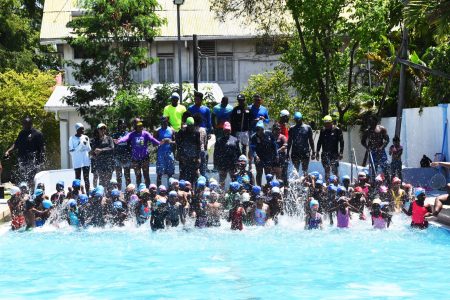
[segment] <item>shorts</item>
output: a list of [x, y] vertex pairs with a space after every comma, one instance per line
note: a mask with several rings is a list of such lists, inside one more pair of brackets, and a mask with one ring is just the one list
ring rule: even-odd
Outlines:
[[125, 158], [115, 157], [114, 160], [114, 164], [115, 168], [131, 168], [131, 158]]
[[337, 153], [332, 153], [322, 152], [321, 159], [322, 163], [324, 167], [334, 167], [338, 168], [339, 166], [339, 154]]
[[309, 160], [310, 158], [310, 152], [303, 152], [293, 151], [291, 154], [291, 159], [294, 161], [298, 161]]
[[260, 161], [259, 162], [255, 162], [255, 167], [258, 168], [269, 168], [273, 167], [274, 163], [274, 161], [272, 160], [266, 160], [260, 159]]
[[247, 131], [243, 132], [236, 132], [236, 137], [241, 144], [247, 146], [249, 145], [249, 132]]

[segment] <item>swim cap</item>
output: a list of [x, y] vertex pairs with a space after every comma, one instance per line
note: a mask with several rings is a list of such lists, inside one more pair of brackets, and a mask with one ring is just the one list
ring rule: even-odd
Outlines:
[[336, 175], [331, 175], [330, 174], [329, 179], [330, 184], [332, 182], [336, 182], [338, 179]]
[[387, 193], [388, 192], [388, 188], [385, 186], [380, 186], [379, 189], [379, 193]]
[[136, 188], [137, 187], [133, 184], [130, 184], [126, 187], [126, 191], [129, 192], [133, 192]]
[[342, 178], [342, 181], [350, 181], [350, 176], [346, 175], [345, 174]]
[[379, 182], [383, 182], [385, 179], [384, 175], [382, 174], [380, 174], [376, 176], [375, 181]]
[[279, 187], [280, 186], [280, 182], [279, 181], [275, 179], [276, 180], [272, 180], [270, 183], [271, 187]]
[[252, 187], [252, 194], [259, 195], [261, 192], [261, 187], [256, 185]]
[[287, 116], [291, 115], [290, 114], [289, 111], [284, 109], [285, 110], [281, 110], [280, 115], [280, 117]]
[[179, 187], [183, 189], [186, 187], [186, 181], [184, 180], [180, 180], [179, 183]]
[[75, 179], [74, 181], [73, 179], [72, 186], [74, 188], [79, 188], [81, 185], [81, 180], [79, 179]]
[[421, 188], [422, 187], [418, 187], [415, 189], [415, 193], [414, 193], [416, 198], [420, 197], [419, 196], [423, 194], [424, 195], [426, 195], [426, 193], [425, 189]]
[[168, 195], [170, 197], [178, 197], [178, 195], [176, 191], [170, 191]]
[[149, 187], [150, 190], [157, 190], [157, 186], [154, 184], [150, 184]]
[[179, 99], [180, 97], [178, 93], [175, 92], [171, 94], [171, 99]]
[[78, 197], [78, 201], [80, 205], [83, 205], [87, 203], [88, 201], [88, 196], [84, 194], [80, 194]]
[[401, 181], [398, 177], [394, 177], [392, 180], [392, 184], [401, 184]]
[[147, 188], [145, 184], [146, 183], [140, 183], [137, 190], [139, 191], [137, 192], [139, 192], [144, 189]]
[[14, 186], [10, 188], [10, 195], [13, 196], [13, 195], [20, 194], [20, 192], [21, 192], [19, 187], [15, 186]]
[[189, 116], [186, 120], [186, 125], [194, 125], [195, 123], [195, 122], [194, 118], [190, 117]]
[[248, 161], [247, 157], [244, 155], [240, 155], [238, 159], [239, 162], [243, 162], [247, 163]]
[[236, 191], [240, 189], [240, 187], [241, 187], [239, 182], [231, 182], [230, 185], [230, 189], [234, 191]]
[[121, 201], [115, 201], [113, 204], [113, 205], [115, 209], [122, 209], [123, 207], [123, 205]]
[[266, 176], [266, 180], [267, 182], [271, 182], [272, 181], [274, 176], [271, 174], [267, 174]]
[[144, 189], [142, 190], [141, 190], [139, 194], [142, 196], [149, 195], [150, 193], [149, 189]]
[[203, 194], [203, 198], [207, 198], [210, 197], [210, 192], [209, 191], [205, 191]]
[[48, 209], [52, 207], [53, 205], [53, 203], [49, 200], [45, 199], [47, 200], [43, 200], [42, 202], [42, 206], [43, 204], [44, 209]]
[[347, 192], [346, 188], [342, 186], [338, 186], [336, 190], [337, 193], [340, 194], [338, 193], [342, 193], [345, 192], [343, 193]]
[[264, 129], [264, 122], [261, 120], [259, 120], [256, 124], [256, 128], [260, 128]]
[[171, 177], [168, 179], [169, 185], [173, 185], [172, 184], [174, 180], [175, 179]]
[[65, 184], [64, 185], [64, 181], [58, 181], [56, 185], [56, 186], [60, 186], [64, 188]]
[[311, 199], [309, 204], [310, 208], [311, 208], [316, 205], [319, 206], [319, 202], [317, 200], [313, 199]]
[[[246, 192], [241, 195], [242, 202], [246, 202], [250, 201], [250, 194]], [[257, 197], [258, 199], [258, 196]]]
[[166, 192], [167, 190], [166, 186], [162, 185], [159, 186], [159, 191], [162, 192]]
[[337, 192], [337, 187], [335, 185], [331, 184], [328, 186], [328, 191], [332, 191]]
[[364, 172], [359, 172], [358, 175], [358, 177], [365, 178], [366, 178], [367, 174]]
[[68, 202], [68, 205], [71, 207], [76, 207], [77, 203], [76, 200], [72, 199], [71, 198]]
[[113, 189], [111, 192], [111, 197], [120, 197], [120, 191], [117, 189]]
[[320, 175], [321, 174], [317, 171], [312, 171], [314, 172], [312, 172], [308, 174], [316, 179], [319, 179]]
[[358, 186], [354, 188], [354, 192], [357, 193], [363, 193], [363, 191], [362, 187]]
[[95, 188], [95, 192], [94, 196], [97, 197], [103, 197], [104, 195], [104, 187], [102, 185], [98, 185], [96, 189]]
[[331, 116], [330, 115], [326, 115], [323, 119], [322, 118], [323, 122], [328, 123], [333, 121]]
[[316, 184], [319, 185], [323, 185], [323, 180], [320, 179], [316, 181]]
[[275, 186], [276, 187], [272, 187], [271, 192], [273, 194], [280, 194], [281, 192], [279, 187]]
[[379, 204], [381, 206], [382, 201], [378, 198], [376, 198], [372, 201], [372, 205], [375, 204]]
[[43, 195], [44, 193], [42, 189], [36, 189], [34, 192], [34, 197], [38, 197]]
[[206, 185], [206, 181], [200, 180], [201, 181], [197, 181], [197, 187], [205, 187]]
[[176, 184], [179, 184], [179, 181], [177, 179], [173, 178], [172, 179], [171, 183], [169, 179], [170, 185]]
[[215, 181], [211, 180], [209, 184], [209, 188], [213, 190], [218, 189], [219, 187], [218, 183], [216, 182], [218, 181]]
[[299, 120], [302, 119], [302, 114], [299, 112], [295, 112], [294, 114], [294, 118], [295, 120]]

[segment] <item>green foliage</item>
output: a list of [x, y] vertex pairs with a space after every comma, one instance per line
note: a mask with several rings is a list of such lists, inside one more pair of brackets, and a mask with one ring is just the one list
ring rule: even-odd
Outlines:
[[[77, 87], [71, 89], [73, 95], [66, 98], [67, 103], [76, 107], [82, 116], [88, 121], [95, 118], [99, 113], [108, 114], [109, 106], [115, 107], [112, 112], [122, 112], [129, 115], [132, 107], [137, 108], [146, 97], [142, 95], [140, 87], [132, 78], [132, 72], [140, 70], [151, 64], [156, 60], [148, 55], [147, 43], [152, 41], [159, 32], [159, 27], [165, 22], [154, 12], [161, 7], [156, 0], [84, 0], [81, 7], [86, 9], [86, 13], [68, 23], [67, 26], [73, 29], [74, 37], [68, 39], [69, 45], [78, 50], [83, 52], [86, 57], [79, 62], [71, 61], [67, 63], [74, 68], [74, 78], [82, 84], [90, 84], [92, 88], [88, 91]], [[92, 106], [93, 100], [102, 100], [105, 107]], [[140, 113], [139, 109], [134, 113]]]
[[[450, 81], [445, 78], [434, 76], [428, 76], [428, 86], [424, 90], [424, 97], [427, 105], [436, 105], [440, 103], [450, 103]], [[428, 62], [429, 67], [433, 69], [439, 70], [445, 73], [450, 74], [450, 46], [447, 44], [443, 44], [438, 47], [430, 47], [425, 55], [423, 59]]]
[[[10, 70], [0, 74], [0, 113], [2, 117], [0, 119], [0, 153], [3, 154], [14, 142], [18, 134], [22, 128], [21, 121], [26, 116], [30, 116], [33, 120], [34, 127], [42, 131], [44, 135], [47, 153], [52, 153], [52, 155], [47, 155], [47, 166], [55, 168], [59, 166], [59, 134], [59, 126], [53, 114], [45, 112], [43, 108], [45, 104], [52, 92], [52, 88], [55, 84], [55, 74], [51, 72], [43, 72], [36, 70], [30, 73], [20, 73]], [[11, 167], [6, 165], [5, 168]]]

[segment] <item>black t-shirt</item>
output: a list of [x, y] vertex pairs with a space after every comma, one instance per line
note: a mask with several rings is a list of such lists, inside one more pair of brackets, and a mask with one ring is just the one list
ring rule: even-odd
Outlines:
[[229, 137], [222, 137], [216, 142], [214, 152], [214, 163], [217, 168], [222, 169], [234, 169], [236, 163], [240, 155], [240, 148], [239, 143], [236, 137], [230, 135]]
[[309, 153], [310, 149], [309, 144], [309, 138], [311, 137], [312, 139], [312, 129], [309, 125], [303, 124], [301, 125], [296, 125], [290, 128], [289, 131], [288, 149], [290, 150], [290, 147], [292, 147], [291, 153], [293, 153], [293, 154], [297, 152], [304, 153]]
[[181, 129], [176, 136], [176, 140], [178, 156], [180, 158], [192, 159], [196, 159], [200, 158], [201, 144], [200, 138], [200, 134], [198, 131], [194, 131], [190, 132], [185, 129]]
[[35, 157], [41, 159], [42, 157], [44, 145], [43, 137], [42, 133], [33, 128], [30, 130], [21, 130], [15, 142], [15, 147], [18, 151], [18, 157], [22, 159], [30, 159]]
[[277, 146], [276, 139], [270, 131], [265, 131], [263, 138], [259, 137], [255, 132], [251, 138], [250, 147], [253, 152], [263, 161], [269, 162], [274, 161], [277, 157]]
[[322, 148], [322, 152], [331, 153], [335, 154], [343, 152], [344, 143], [343, 134], [341, 129], [337, 127], [333, 127], [329, 129], [324, 128], [320, 131], [320, 135], [317, 144], [317, 151], [318, 153]]
[[[127, 159], [131, 159], [131, 146], [129, 142], [123, 142], [125, 143], [121, 143], [114, 146], [114, 157], [122, 160]], [[112, 134], [111, 136], [113, 140], [119, 139], [127, 135], [129, 133], [126, 131], [123, 133], [117, 132]]]
[[237, 132], [244, 132], [249, 130], [250, 129], [251, 121], [251, 115], [250, 111], [251, 110], [246, 107], [242, 108], [238, 106], [237, 106], [233, 108], [233, 109], [230, 116], [230, 122], [232, 129], [232, 133], [234, 134]]

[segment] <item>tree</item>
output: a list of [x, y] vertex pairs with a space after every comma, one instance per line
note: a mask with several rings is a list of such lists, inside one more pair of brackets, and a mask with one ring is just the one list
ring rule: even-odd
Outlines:
[[[53, 115], [44, 111], [44, 106], [52, 92], [52, 88], [55, 84], [55, 72], [43, 72], [35, 70], [30, 73], [20, 73], [10, 70], [0, 74], [0, 113], [2, 117], [0, 119], [0, 153], [3, 154], [9, 146], [13, 144], [18, 134], [22, 128], [21, 121], [25, 116], [30, 116], [33, 120], [34, 127], [43, 132], [46, 146], [46, 152], [53, 154], [46, 157], [46, 166], [55, 168], [59, 166], [59, 156], [54, 154], [59, 152], [59, 126]], [[10, 169], [11, 163], [5, 163], [5, 169]]]
[[[154, 37], [159, 33], [159, 27], [165, 22], [155, 12], [160, 6], [156, 0], [87, 0], [82, 2], [82, 8], [86, 10], [83, 15], [69, 22], [67, 26], [73, 29], [73, 37], [67, 39], [69, 45], [83, 54], [85, 58], [79, 63], [71, 60], [68, 64], [74, 68], [74, 77], [79, 83], [92, 85], [90, 90], [77, 87], [71, 87], [72, 95], [66, 98], [68, 104], [76, 106], [81, 115], [85, 117], [86, 121], [93, 125], [99, 114], [107, 114], [109, 106], [121, 105], [125, 103], [123, 99], [138, 96], [140, 90], [132, 77], [132, 72], [145, 68], [156, 60], [148, 55], [147, 43], [152, 42]], [[93, 100], [103, 100], [103, 106], [92, 106]]]
[[[380, 41], [382, 35], [387, 35], [391, 28], [389, 24], [389, 0], [364, 1], [360, 0], [291, 0], [282, 1], [260, 0], [216, 0], [211, 7], [222, 17], [231, 14], [242, 16], [248, 20], [263, 20], [262, 29], [273, 24], [278, 27], [277, 31], [287, 33], [292, 37], [282, 59], [285, 65], [290, 68], [293, 85], [300, 92], [300, 97], [319, 107], [322, 116], [330, 113], [336, 108], [342, 123], [345, 114], [353, 105], [358, 93], [367, 90], [367, 86], [356, 81], [354, 71], [359, 62], [366, 58], [369, 49], [375, 49]], [[255, 7], [261, 14], [257, 19], [253, 18]]]

